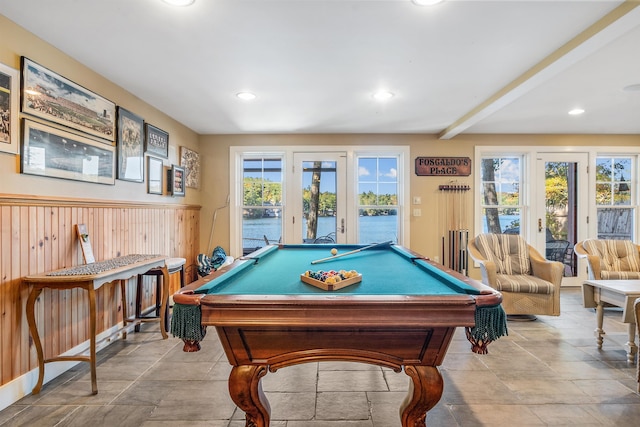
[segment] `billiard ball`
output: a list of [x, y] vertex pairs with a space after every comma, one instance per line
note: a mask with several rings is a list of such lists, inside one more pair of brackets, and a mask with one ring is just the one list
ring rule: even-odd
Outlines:
[[335, 256], [338, 252], [336, 248], [332, 248], [331, 250], [331, 254]]

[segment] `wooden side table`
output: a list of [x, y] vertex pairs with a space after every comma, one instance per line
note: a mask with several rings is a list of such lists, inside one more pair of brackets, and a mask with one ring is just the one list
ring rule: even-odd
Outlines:
[[[78, 361], [89, 362], [91, 366], [91, 372], [92, 394], [97, 394], [96, 359], [96, 300], [95, 291], [105, 284], [120, 280], [123, 281], [154, 268], [160, 268], [163, 272], [164, 279], [168, 284], [168, 274], [165, 261], [166, 257], [158, 255], [130, 255], [103, 261], [54, 271], [42, 274], [23, 277], [24, 284], [32, 286], [26, 302], [26, 314], [30, 333], [33, 339], [37, 354], [39, 371], [38, 380], [32, 391], [34, 395], [40, 392], [43, 384], [45, 363], [57, 361]], [[89, 312], [90, 352], [88, 356], [84, 355], [55, 356], [49, 359], [45, 359], [41, 340], [37, 328], [35, 313], [35, 303], [44, 288], [55, 289], [64, 289], [81, 288], [87, 291], [89, 306]], [[122, 298], [123, 304], [126, 308], [126, 296], [123, 292]]]

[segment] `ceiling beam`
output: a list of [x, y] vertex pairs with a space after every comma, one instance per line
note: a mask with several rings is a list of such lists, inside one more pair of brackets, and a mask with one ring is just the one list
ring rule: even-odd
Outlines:
[[571, 40], [546, 57], [524, 73], [467, 113], [455, 121], [439, 135], [439, 139], [450, 139], [494, 113], [574, 64], [600, 49], [607, 44], [640, 25], [640, 0], [627, 0], [626, 1], [579, 34]]

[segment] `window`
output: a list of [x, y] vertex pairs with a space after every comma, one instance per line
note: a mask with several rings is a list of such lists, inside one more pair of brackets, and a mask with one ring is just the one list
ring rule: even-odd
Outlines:
[[520, 234], [520, 227], [522, 223], [522, 197], [521, 193], [522, 159], [518, 157], [483, 157], [481, 161], [481, 197], [482, 233], [507, 233]]
[[[303, 244], [311, 241], [308, 231], [309, 212], [317, 208], [317, 227], [314, 242], [320, 238], [329, 238], [339, 244], [374, 243], [390, 241], [406, 246], [410, 246], [410, 218], [408, 213], [410, 172], [410, 146], [343, 146], [337, 152], [335, 146], [244, 146], [230, 147], [230, 175], [229, 230], [230, 242], [229, 255], [240, 256], [270, 243]], [[317, 178], [318, 201], [312, 207], [313, 171], [322, 172]]]
[[634, 221], [636, 208], [633, 195], [634, 183], [632, 179], [634, 163], [633, 158], [628, 156], [597, 156], [596, 161], [596, 184], [595, 199], [597, 210], [597, 234], [599, 239], [616, 239], [633, 240], [634, 232]]
[[243, 184], [242, 215], [242, 246], [244, 254], [250, 252], [269, 243], [277, 243], [282, 235], [283, 186], [282, 158], [276, 157], [256, 157], [245, 157], [242, 162]]
[[358, 242], [362, 244], [390, 241], [398, 242], [399, 229], [398, 202], [399, 185], [398, 178], [398, 157], [358, 157], [358, 184]]

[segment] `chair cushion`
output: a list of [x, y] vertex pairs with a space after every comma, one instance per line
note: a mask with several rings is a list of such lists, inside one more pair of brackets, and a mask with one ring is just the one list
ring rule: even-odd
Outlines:
[[511, 275], [497, 274], [496, 279], [496, 289], [499, 291], [524, 293], [545, 294], [553, 294], [554, 290], [553, 284], [544, 280], [531, 275]]
[[635, 280], [640, 279], [640, 272], [613, 271], [606, 271], [602, 270], [601, 273], [601, 279], [606, 280], [613, 280], [628, 279]]
[[[640, 272], [640, 255], [637, 246], [630, 241], [626, 240], [608, 240], [588, 239], [583, 242], [583, 247], [588, 253], [599, 257], [602, 274], [600, 274], [604, 280], [607, 272]], [[630, 277], [617, 277], [625, 279]], [[616, 277], [608, 277], [612, 279]]]
[[519, 235], [507, 234], [481, 234], [476, 237], [475, 242], [478, 249], [485, 258], [495, 263], [498, 274], [517, 275], [521, 275], [531, 274], [531, 270], [528, 245], [524, 239]]

